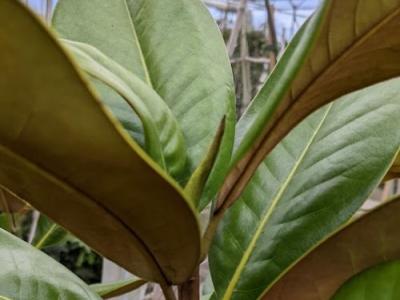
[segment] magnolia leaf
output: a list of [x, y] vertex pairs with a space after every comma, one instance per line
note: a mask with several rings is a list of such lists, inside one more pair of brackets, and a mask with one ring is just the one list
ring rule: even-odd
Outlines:
[[97, 251], [141, 278], [158, 282], [179, 283], [190, 277], [198, 262], [200, 253], [200, 238], [199, 227], [194, 210], [177, 184], [151, 160], [141, 148], [131, 139], [111, 113], [96, 99], [78, 70], [57, 42], [40, 22], [19, 1], [5, 0], [0, 2], [0, 103], [0, 182], [21, 197]]
[[331, 300], [372, 300], [376, 299], [383, 300], [396, 300], [400, 298], [400, 288], [399, 284], [400, 276], [400, 260], [384, 263], [374, 267], [356, 276], [344, 284]]
[[219, 205], [229, 206], [240, 194], [256, 169], [266, 156], [292, 128], [313, 111], [325, 104], [353, 91], [400, 75], [400, 40], [399, 36], [400, 16], [400, 0], [372, 1], [346, 0], [325, 0], [320, 8], [303, 27], [288, 48], [273, 72], [237, 125], [238, 132], [232, 168], [219, 199]]
[[5, 231], [0, 228], [0, 299], [20, 300], [43, 299], [93, 300], [100, 300], [101, 298], [91, 291], [89, 287], [80, 279], [66, 268], [40, 251]]
[[303, 255], [353, 215], [379, 183], [389, 168], [398, 150], [400, 143], [400, 133], [397, 129], [400, 116], [400, 79], [394, 79], [349, 95], [319, 110], [304, 121], [287, 136], [262, 163], [241, 197], [227, 212], [222, 221], [212, 246], [209, 259], [217, 299], [255, 299], [271, 286], [275, 280]]
[[118, 281], [119, 282], [106, 283], [96, 284], [90, 285], [90, 288], [99, 295], [103, 297], [103, 299], [107, 299], [107, 298], [119, 296], [132, 291], [146, 284], [146, 281], [141, 279], [133, 278], [133, 279]]
[[168, 172], [179, 181], [183, 180], [187, 176], [186, 171], [186, 148], [183, 135], [177, 122], [169, 108], [156, 92], [149, 87], [144, 82], [134, 75], [93, 47], [86, 44], [73, 42], [64, 40], [64, 42], [73, 52], [78, 60], [80, 67], [90, 75], [105, 84], [113, 86], [116, 91], [126, 99], [133, 108], [142, 121], [145, 132], [148, 127], [155, 136], [146, 137], [146, 148], [149, 146], [157, 150], [147, 149], [149, 153], [156, 152], [156, 157], [160, 157], [160, 165], [167, 169]]
[[[300, 260], [281, 277], [264, 296], [263, 299], [274, 300], [288, 299], [311, 300], [320, 300], [331, 299], [337, 289], [355, 275], [377, 264], [400, 258], [400, 242], [398, 238], [398, 229], [400, 225], [400, 196], [387, 202], [341, 228]], [[373, 297], [369, 299], [386, 299], [382, 297]], [[360, 299], [358, 298], [339, 298], [332, 299]], [[391, 277], [387, 277], [388, 283]]]
[[172, 1], [144, 0], [127, 1], [123, 0], [110, 1], [106, 0], [59, 0], [54, 13], [52, 23], [59, 34], [64, 38], [93, 45], [108, 56], [136, 75], [154, 89], [169, 106], [179, 122], [185, 138], [188, 152], [190, 174], [194, 171], [206, 155], [222, 118], [226, 115], [226, 126], [218, 157], [208, 181], [200, 206], [204, 207], [212, 198], [221, 184], [228, 169], [233, 141], [235, 118], [234, 112], [235, 104], [233, 77], [225, 46], [218, 27], [201, 0], [176, 0]]

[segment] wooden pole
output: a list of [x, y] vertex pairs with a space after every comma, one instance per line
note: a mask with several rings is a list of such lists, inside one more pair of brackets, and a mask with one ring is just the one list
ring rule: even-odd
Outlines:
[[246, 9], [242, 20], [241, 32], [240, 45], [241, 64], [242, 88], [241, 114], [249, 103], [252, 97], [252, 90], [251, 75], [250, 64], [248, 60], [246, 59], [249, 55], [248, 43], [247, 36], [247, 10]]
[[227, 44], [227, 48], [229, 57], [232, 57], [236, 48], [238, 39], [242, 24], [243, 24], [243, 19], [246, 9], [247, 4], [247, 0], [240, 0], [239, 6], [238, 8], [236, 20], [234, 26], [232, 30]]
[[47, 22], [50, 22], [50, 20], [52, 12], [52, 0], [46, 0], [45, 15], [44, 15]]
[[278, 42], [277, 38], [275, 22], [274, 15], [274, 7], [271, 5], [269, 0], [265, 0], [266, 11], [267, 13], [268, 33], [268, 42], [270, 42], [273, 48], [272, 52], [270, 56], [270, 67], [271, 69], [275, 66], [277, 59], [279, 49], [278, 48]]

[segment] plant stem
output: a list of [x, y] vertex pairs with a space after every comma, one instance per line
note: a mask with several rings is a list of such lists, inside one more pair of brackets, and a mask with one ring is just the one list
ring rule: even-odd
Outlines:
[[167, 300], [176, 300], [176, 297], [172, 286], [170, 285], [164, 284], [160, 284], [162, 290], [165, 298]]
[[197, 268], [193, 277], [180, 286], [179, 287], [179, 300], [199, 300], [200, 298], [200, 283], [199, 272], [199, 268]]
[[218, 227], [219, 223], [224, 215], [226, 209], [222, 208], [222, 209], [216, 211], [213, 215], [211, 219], [203, 236], [202, 243], [201, 262], [205, 260], [208, 254], [210, 246], [215, 234]]
[[272, 43], [273, 49], [273, 60], [270, 62], [274, 65], [275, 65], [278, 54], [278, 43], [277, 39], [276, 28], [274, 18], [274, 11], [272, 6], [271, 5], [269, 0], [265, 0], [265, 4], [267, 13], [267, 17], [269, 34], [269, 38], [271, 43]]

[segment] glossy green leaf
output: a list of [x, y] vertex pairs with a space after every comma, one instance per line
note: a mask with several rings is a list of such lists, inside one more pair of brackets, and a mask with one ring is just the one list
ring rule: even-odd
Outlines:
[[0, 4], [0, 104], [0, 182], [97, 251], [138, 276], [152, 281], [180, 283], [190, 277], [199, 260], [200, 244], [199, 228], [194, 210], [176, 183], [160, 169], [128, 135], [109, 111], [95, 98], [77, 69], [57, 42], [40, 22], [16, 0], [2, 0]]
[[400, 133], [397, 129], [400, 116], [400, 80], [392, 80], [349, 95], [338, 101], [323, 108], [308, 118], [284, 139], [259, 167], [255, 175], [241, 197], [227, 213], [221, 223], [210, 253], [210, 263], [217, 299], [255, 299], [277, 279], [287, 268], [340, 225], [349, 219], [378, 184], [389, 168], [398, 150], [400, 143]]
[[400, 261], [393, 261], [376, 266], [362, 273], [357, 275], [344, 285], [331, 300], [377, 300], [375, 299], [384, 300], [395, 300], [400, 299]]
[[[86, 44], [68, 41], [64, 41], [78, 60], [80, 67], [90, 75], [105, 84], [114, 86], [114, 91], [116, 91], [126, 99], [133, 108], [142, 121], [145, 132], [148, 127], [150, 135], [146, 140], [146, 147], [156, 148], [155, 151], [148, 149], [148, 153], [156, 152], [156, 157], [160, 156], [160, 165], [164, 167], [169, 173], [179, 181], [187, 177], [186, 170], [187, 157], [185, 144], [183, 135], [177, 122], [169, 108], [156, 92], [150, 88], [144, 82], [95, 48]], [[151, 132], [155, 135], [151, 137]]]
[[119, 296], [134, 290], [142, 286], [146, 283], [146, 281], [141, 279], [133, 278], [133, 279], [118, 281], [119, 282], [106, 283], [96, 284], [90, 285], [90, 288], [99, 295], [103, 297], [103, 299]]
[[232, 170], [225, 183], [218, 203], [232, 203], [241, 193], [263, 159], [292, 128], [313, 111], [325, 104], [353, 91], [400, 75], [400, 40], [398, 31], [400, 20], [400, 0], [371, 1], [349, 0], [325, 0], [321, 7], [298, 33], [262, 89], [242, 117], [237, 126], [238, 132]]
[[53, 18], [53, 25], [61, 37], [93, 45], [144, 81], [155, 90], [168, 105], [176, 117], [182, 129], [188, 150], [190, 173], [194, 170], [204, 158], [222, 119], [226, 114], [226, 128], [220, 151], [201, 202], [201, 207], [205, 206], [215, 194], [227, 171], [233, 140], [235, 118], [234, 113], [235, 105], [234, 88], [232, 74], [224, 43], [218, 28], [208, 11], [200, 0], [170, 0], [166, 1], [152, 0], [119, 0], [111, 2], [107, 0], [61, 0], [56, 7]]
[[[338, 288], [355, 275], [375, 265], [400, 258], [400, 241], [398, 237], [398, 229], [400, 225], [400, 197], [397, 197], [373, 210], [339, 229], [290, 268], [287, 273], [283, 274], [262, 299], [269, 300], [295, 299], [304, 300], [320, 300], [331, 299]], [[371, 299], [386, 299], [384, 298], [376, 297]], [[359, 298], [347, 298], [354, 300]], [[388, 277], [388, 284], [391, 278]]]
[[21, 300], [44, 299], [92, 300], [100, 300], [101, 298], [91, 291], [87, 285], [75, 275], [63, 266], [55, 261], [51, 258], [12, 235], [1, 229], [0, 230], [0, 299]]
[[37, 248], [40, 249], [61, 244], [67, 241], [70, 235], [67, 231], [57, 224], [53, 222], [48, 218], [42, 214], [41, 214], [38, 221], [34, 239], [33, 240], [32, 245]]

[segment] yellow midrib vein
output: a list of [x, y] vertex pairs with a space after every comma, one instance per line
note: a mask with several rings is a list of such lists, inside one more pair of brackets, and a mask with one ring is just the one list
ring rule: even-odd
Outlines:
[[45, 242], [50, 236], [57, 228], [58, 227], [57, 224], [54, 223], [42, 238], [43, 239], [40, 239], [38, 243], [35, 244], [35, 248], [40, 249], [42, 249], [41, 248]]
[[309, 141], [293, 167], [287, 178], [283, 184], [274, 198], [269, 209], [267, 211], [261, 221], [255, 233], [241, 259], [228, 286], [222, 299], [225, 300], [230, 300], [232, 296], [234, 289], [238, 282], [240, 278], [241, 274], [247, 263], [256, 245], [259, 238], [271, 216], [276, 206], [279, 202], [294, 176], [297, 170], [304, 159], [309, 149], [313, 143], [317, 135], [325, 121], [330, 111], [333, 104], [331, 103], [326, 110], [321, 120], [311, 136]]
[[125, 3], [125, 7], [131, 26], [133, 35], [136, 46], [138, 49], [140, 60], [142, 64], [145, 77], [146, 81], [149, 85], [149, 86], [153, 88], [153, 86], [149, 71], [144, 55], [142, 47], [139, 41], [139, 39], [136, 30], [129, 7], [128, 8], [127, 0], [123, 0], [124, 5]]

